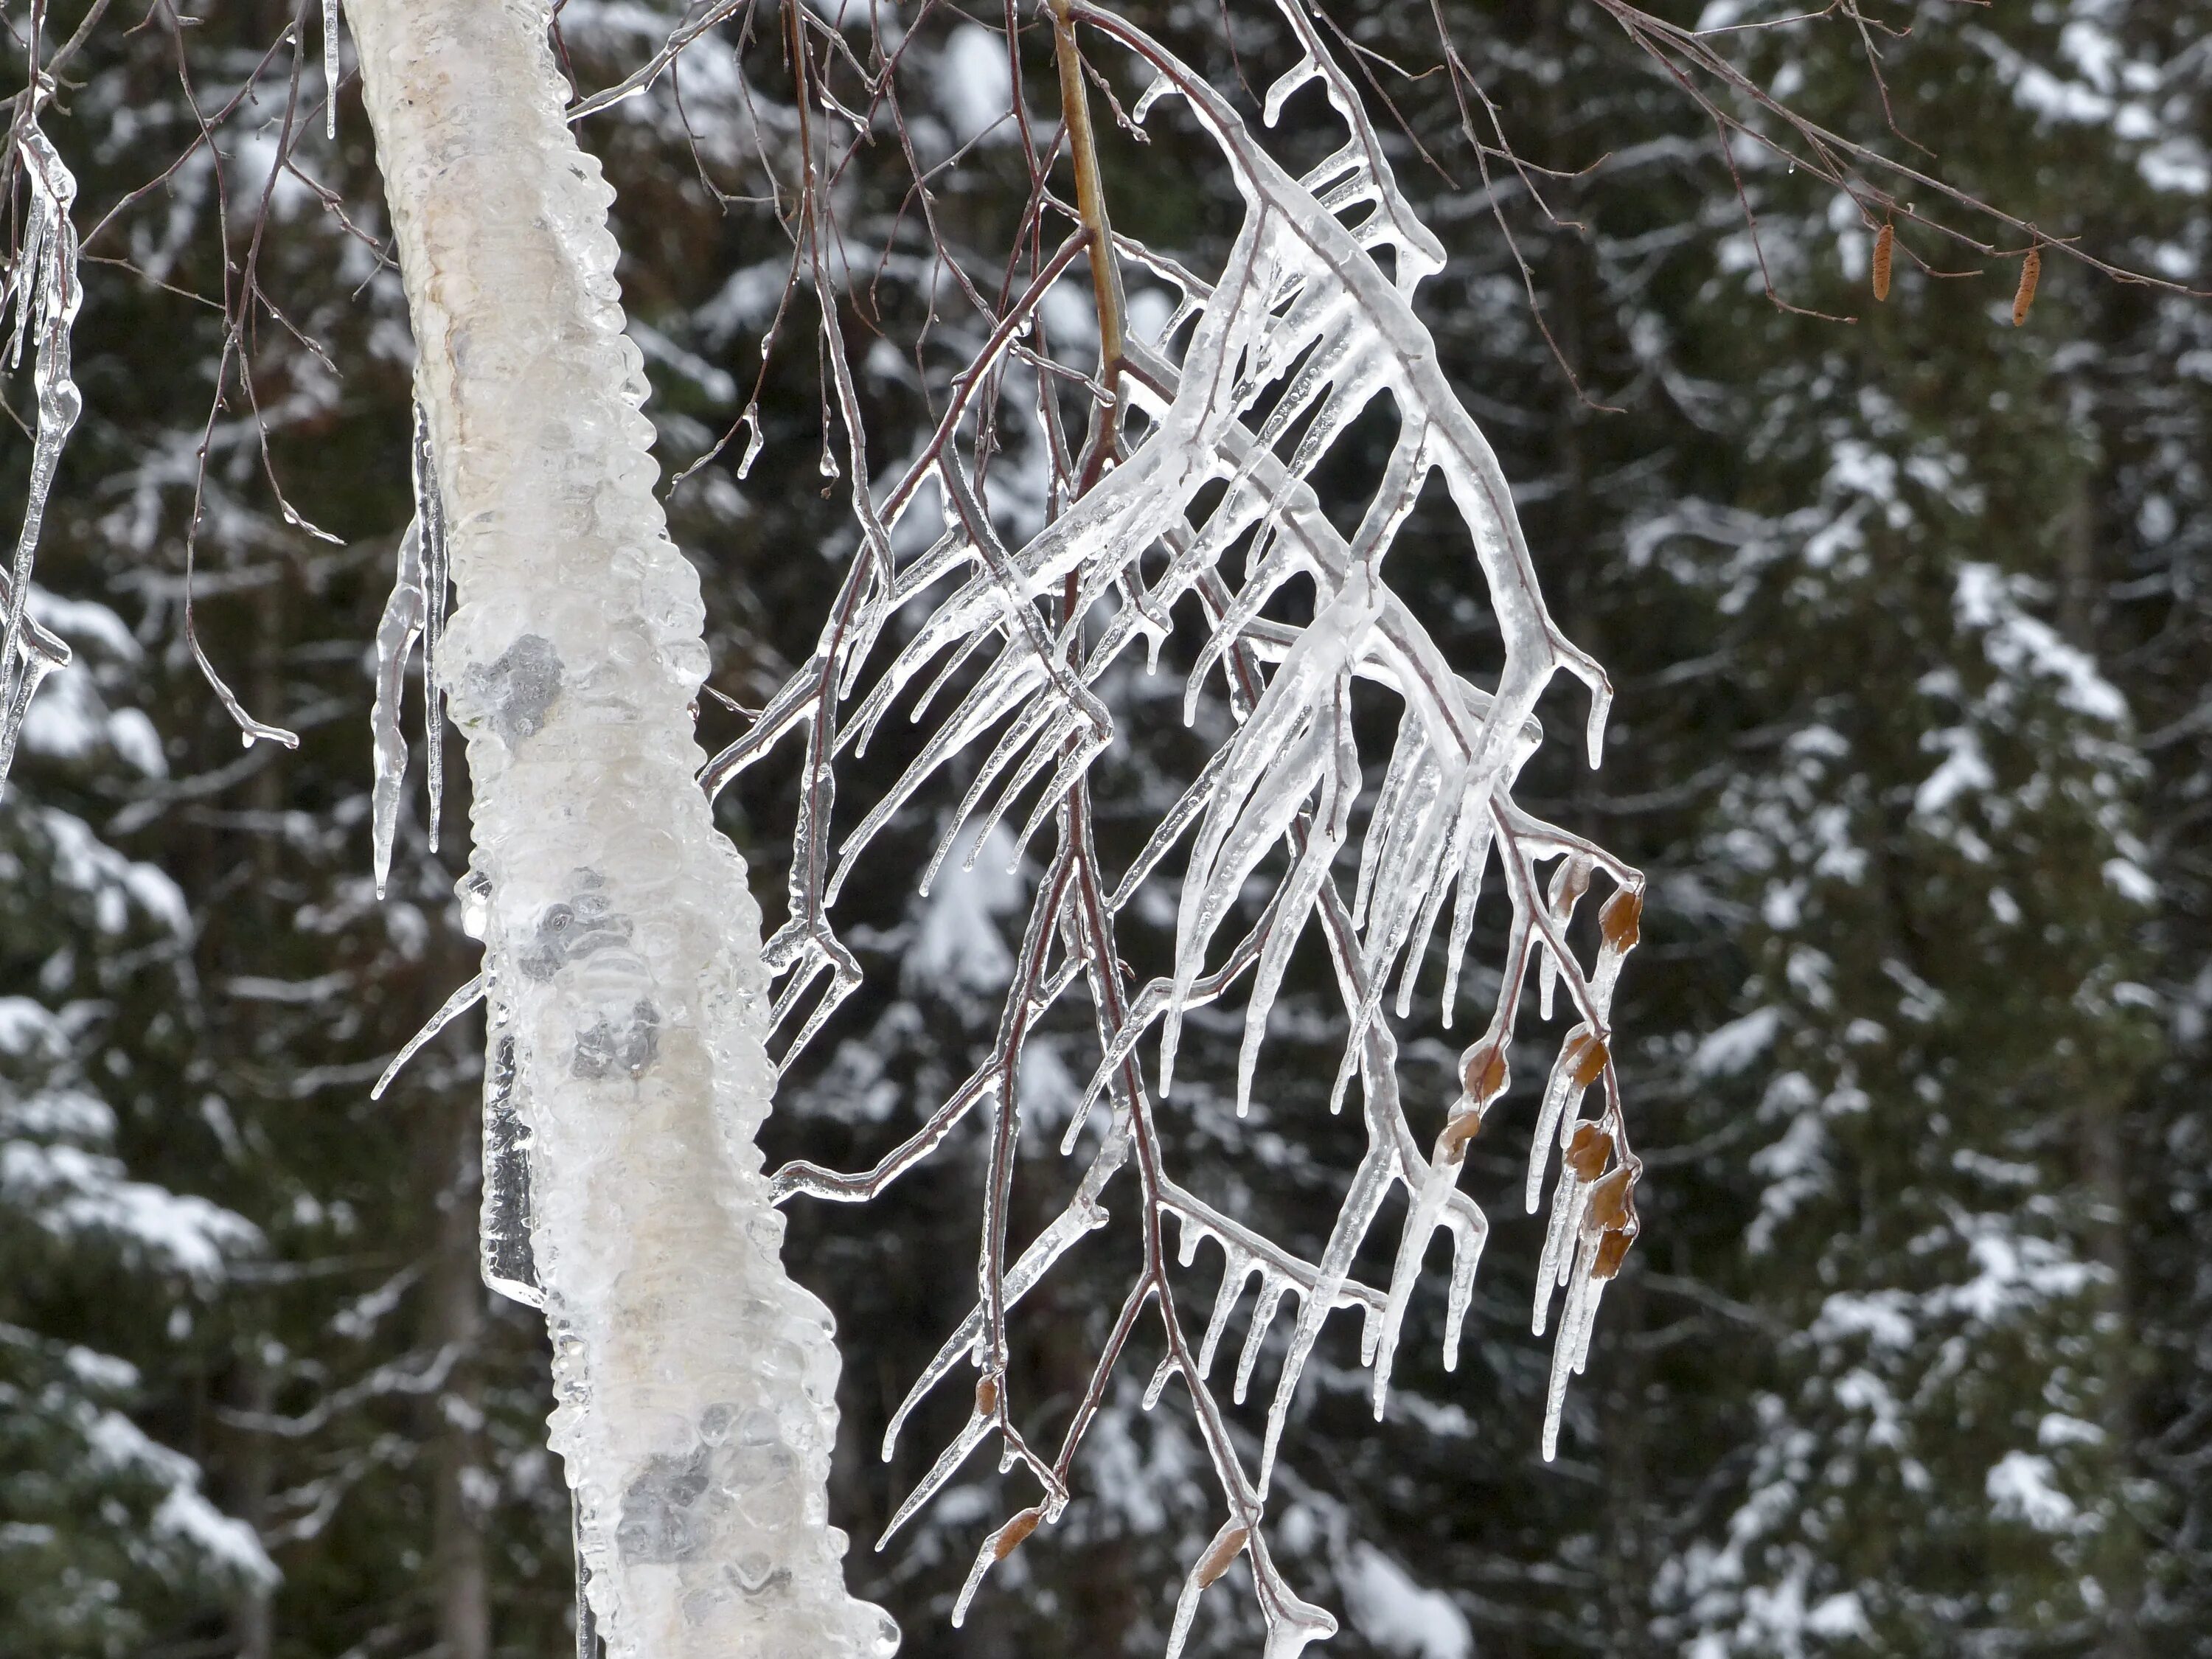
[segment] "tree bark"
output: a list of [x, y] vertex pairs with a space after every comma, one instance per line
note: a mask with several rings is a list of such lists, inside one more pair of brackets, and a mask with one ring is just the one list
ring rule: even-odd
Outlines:
[[458, 597], [441, 671], [468, 747], [477, 868], [489, 887], [470, 924], [484, 942], [493, 1017], [513, 1038], [528, 1164], [532, 1253], [554, 1344], [552, 1440], [574, 1491], [592, 1611], [613, 1659], [887, 1654], [896, 1633], [884, 1613], [848, 1597], [825, 1504], [838, 1363], [826, 1310], [786, 1275], [754, 1136], [769, 1106], [766, 980], [743, 861], [710, 821], [690, 711], [707, 665], [698, 579], [670, 540], [657, 499], [640, 354], [624, 335], [605, 183], [567, 125], [543, 7], [532, 0], [347, 0], [419, 352], [416, 386], [433, 438]]
[[483, 1376], [480, 1358], [485, 1321], [485, 1290], [479, 1279], [477, 1215], [480, 1130], [465, 1099], [441, 1095], [434, 1110], [433, 1160], [440, 1195], [433, 1259], [427, 1287], [428, 1344], [447, 1364], [446, 1382], [427, 1402], [433, 1495], [430, 1559], [438, 1659], [488, 1659], [491, 1650], [487, 1542], [491, 1474], [484, 1466]]

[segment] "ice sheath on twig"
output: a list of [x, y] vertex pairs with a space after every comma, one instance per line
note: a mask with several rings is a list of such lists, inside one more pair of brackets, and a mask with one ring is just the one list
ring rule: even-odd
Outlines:
[[[1541, 739], [1536, 703], [1561, 670], [1588, 689], [1587, 758], [1597, 763], [1610, 690], [1602, 671], [1553, 623], [1498, 463], [1449, 384], [1411, 297], [1443, 257], [1398, 189], [1381, 143], [1301, 0], [1278, 0], [1303, 56], [1265, 107], [1317, 85], [1342, 120], [1345, 143], [1303, 178], [1285, 172], [1228, 100], [1149, 34], [1084, 0], [1051, 0], [1073, 208], [1052, 194], [1037, 144], [1030, 211], [1073, 220], [1067, 241], [1041, 238], [918, 457], [880, 480], [867, 464], [817, 209], [823, 173], [805, 145], [799, 259], [815, 276], [861, 545], [812, 655], [704, 775], [714, 790], [803, 729], [805, 748], [787, 919], [766, 946], [789, 1062], [860, 979], [830, 914], [853, 864], [931, 784], [958, 777], [924, 890], [956, 845], [1030, 848], [1041, 872], [992, 1056], [908, 1139], [863, 1173], [794, 1163], [775, 1176], [776, 1195], [866, 1200], [916, 1165], [979, 1108], [988, 1126], [976, 1300], [893, 1416], [892, 1440], [922, 1397], [954, 1372], [976, 1372], [972, 1414], [890, 1522], [894, 1531], [989, 1440], [1036, 1481], [1039, 1500], [986, 1537], [963, 1592], [1068, 1504], [1077, 1455], [1137, 1322], [1150, 1312], [1165, 1348], [1146, 1403], [1178, 1380], [1188, 1395], [1225, 1513], [1179, 1600], [1170, 1653], [1186, 1638], [1200, 1594], [1239, 1559], [1249, 1563], [1274, 1659], [1334, 1632], [1334, 1620], [1294, 1592], [1271, 1556], [1264, 1510], [1300, 1374], [1332, 1310], [1357, 1308], [1378, 1414], [1408, 1304], [1435, 1231], [1451, 1237], [1444, 1354], [1454, 1359], [1487, 1222], [1458, 1183], [1468, 1142], [1507, 1086], [1507, 1055], [1532, 972], [1547, 1016], [1556, 986], [1578, 1024], [1552, 1066], [1533, 1157], [1539, 1182], [1555, 1137], [1566, 1160], [1544, 1282], [1568, 1284], [1547, 1454], [1565, 1377], [1581, 1367], [1598, 1296], [1636, 1234], [1635, 1178], [1613, 1059], [1610, 1003], [1641, 915], [1641, 874], [1515, 801], [1515, 779]], [[1300, 938], [1319, 932], [1346, 1022], [1333, 1104], [1358, 1092], [1368, 1144], [1317, 1260], [1303, 1259], [1176, 1182], [1161, 1137], [1186, 1015], [1249, 980], [1234, 1096], [1240, 1113], [1255, 1094], [1269, 1012]], [[1211, 282], [1114, 231], [1091, 123], [1078, 34], [1132, 55], [1152, 82], [1133, 116], [1181, 98], [1243, 195], [1244, 220]], [[1196, 636], [1184, 708], [1220, 696], [1230, 735], [1127, 869], [1108, 871], [1094, 841], [1090, 771], [1115, 735], [1102, 685], [1133, 646], [1152, 661], [1176, 631]], [[1117, 1183], [1134, 1186], [1143, 1260], [1057, 1448], [1033, 1448], [1019, 1431], [1006, 1373], [1010, 1311], [1063, 1255], [1103, 1223]], [[1100, 1059], [1061, 1151], [1103, 1114], [1066, 1206], [1018, 1252], [1007, 1237], [1024, 1044], [1079, 985], [1091, 1002]], [[1493, 862], [1511, 912], [1498, 999], [1453, 1102], [1401, 1100], [1396, 1038], [1443, 921], [1443, 1018], [1449, 1024], [1483, 882]], [[1472, 550], [1504, 646], [1488, 686], [1460, 673], [1388, 580], [1385, 561], [1431, 478], [1440, 478]], [[1381, 405], [1397, 417], [1388, 465], [1350, 536], [1323, 510], [1311, 480], [1352, 423]], [[1278, 1310], [1295, 1308], [1255, 1458], [1208, 1377], [1247, 1284], [1258, 1279], [1231, 1394], [1242, 1401]], [[919, 753], [841, 839], [831, 835], [840, 774], [898, 708], [923, 729]], [[1127, 966], [1116, 923], [1138, 891], [1182, 860], [1173, 959], [1144, 981]], [[1049, 521], [1024, 539], [1005, 535], [980, 479], [994, 455], [1042, 457]], [[1098, 320], [1097, 362], [1055, 360], [1039, 322], [1042, 301], [1080, 258]], [[1362, 679], [1400, 699], [1398, 734], [1371, 804], [1352, 707]], [[1168, 1267], [1209, 1240], [1222, 1252], [1219, 1288], [1202, 1334], [1185, 1327]], [[1176, 292], [1173, 320], [1156, 342], [1133, 337], [1121, 313], [1124, 266]], [[1408, 1200], [1388, 1288], [1354, 1280], [1352, 1265], [1395, 1188]], [[805, 128], [818, 31], [793, 10], [789, 44]], [[1579, 905], [1596, 890], [1607, 898], [1589, 961], [1569, 944]], [[1067, 386], [1089, 403], [1085, 426], [1063, 418]], [[1158, 1032], [1158, 1095], [1138, 1063]], [[938, 513], [933, 536], [908, 522], [926, 504]]]

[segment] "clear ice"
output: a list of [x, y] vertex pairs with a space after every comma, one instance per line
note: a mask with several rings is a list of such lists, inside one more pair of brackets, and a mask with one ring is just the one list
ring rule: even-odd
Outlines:
[[82, 396], [72, 378], [71, 332], [82, 299], [76, 233], [70, 216], [77, 190], [75, 179], [37, 123], [40, 108], [52, 94], [52, 82], [40, 73], [27, 94], [28, 112], [18, 114], [11, 137], [27, 187], [28, 206], [15, 260], [0, 276], [0, 325], [12, 313], [5, 356], [8, 369], [19, 365], [27, 336], [33, 357], [36, 422], [23, 516], [13, 558], [0, 578], [0, 788], [4, 787], [32, 696], [46, 673], [68, 665], [68, 647], [28, 614], [31, 578], [47, 501], [64, 446], [82, 410]]
[[[981, 1102], [1005, 1127], [992, 1154], [1011, 1183], [1022, 1113], [1000, 1095], [1030, 1025], [1076, 981], [1090, 988], [1101, 1058], [1060, 1144], [1073, 1157], [1103, 1115], [1074, 1197], [1010, 1263], [994, 1188], [984, 1205], [976, 1304], [915, 1382], [890, 1431], [948, 1378], [981, 1370], [977, 1407], [893, 1515], [895, 1530], [1002, 1429], [1002, 1462], [1025, 1461], [998, 1389], [1008, 1314], [1047, 1268], [1105, 1222], [1107, 1196], [1144, 1205], [1147, 1229], [1178, 1225], [1187, 1266], [1209, 1239], [1224, 1258], [1198, 1352], [1182, 1346], [1173, 1287], [1147, 1263], [1096, 1363], [1096, 1399], [1131, 1327], [1156, 1312], [1166, 1346], [1145, 1401], [1181, 1376], [1227, 1515], [1185, 1583], [1168, 1645], [1173, 1659], [1203, 1591], [1237, 1559], [1248, 1564], [1272, 1659], [1286, 1659], [1334, 1631], [1332, 1615], [1298, 1599], [1271, 1557], [1265, 1511], [1290, 1407], [1328, 1318], [1356, 1307], [1378, 1417], [1413, 1296], [1437, 1231], [1450, 1237], [1443, 1357], [1455, 1364], [1489, 1222], [1461, 1184], [1467, 1143], [1504, 1089], [1527, 982], [1546, 1009], [1561, 992], [1589, 1040], [1560, 1058], [1545, 1136], [1590, 1134], [1555, 1218], [1546, 1285], [1568, 1284], [1545, 1447], [1552, 1452], [1566, 1377], [1582, 1366], [1596, 1302], [1636, 1235], [1635, 1177], [1608, 1043], [1613, 982], [1641, 913], [1642, 874], [1516, 801], [1518, 774], [1543, 738], [1536, 707], [1558, 675], [1588, 687], [1584, 746], [1595, 766], [1611, 690], [1601, 668], [1553, 623], [1498, 459], [1449, 383], [1413, 298], [1444, 256], [1395, 183], [1387, 150], [1304, 0], [1277, 0], [1302, 55], [1267, 94], [1267, 116], [1316, 85], [1346, 128], [1344, 144], [1294, 178], [1208, 80], [1115, 10], [1086, 0], [1053, 0], [1068, 132], [1082, 128], [1073, 36], [1133, 54], [1153, 76], [1133, 118], [1168, 95], [1181, 98], [1244, 199], [1243, 222], [1210, 283], [1115, 231], [1115, 254], [1177, 292], [1166, 326], [1121, 336], [1103, 297], [1092, 432], [1110, 466], [1071, 464], [1052, 397], [1041, 396], [1036, 453], [1055, 457], [1047, 523], [1017, 544], [1003, 538], [974, 480], [1006, 413], [974, 388], [994, 385], [1054, 281], [1112, 228], [1087, 198], [1081, 235], [1046, 258], [956, 379], [934, 439], [884, 488], [864, 459], [858, 415], [838, 382], [861, 550], [812, 656], [704, 775], [713, 789], [803, 731], [806, 754], [786, 921], [768, 947], [794, 1054], [860, 977], [831, 921], [841, 882], [877, 836], [933, 785], [953, 797], [922, 890], [955, 847], [1060, 832], [1039, 848], [1029, 924], [994, 1057], [872, 1171], [781, 1170], [778, 1188], [841, 1201], [871, 1196], [917, 1164]], [[1358, 1094], [1367, 1144], [1316, 1261], [1278, 1248], [1162, 1174], [1150, 1097], [1133, 1062], [1157, 1032], [1159, 1101], [1171, 1092], [1182, 1020], [1249, 975], [1234, 1099], [1241, 1115], [1254, 1097], [1270, 1012], [1301, 938], [1322, 934], [1346, 1019], [1333, 1110]], [[1189, 620], [1205, 626], [1183, 696], [1184, 719], [1225, 690], [1226, 737], [1117, 881], [1098, 864], [1082, 788], [1114, 735], [1104, 677]], [[1432, 478], [1449, 494], [1496, 620], [1503, 659], [1488, 689], [1462, 678], [1389, 577], [1385, 562]], [[1444, 928], [1442, 1024], [1449, 1027], [1486, 878], [1501, 885], [1513, 914], [1490, 1029], [1463, 1059], [1457, 1100], [1401, 1098], [1397, 1034]], [[1354, 529], [1324, 510], [1313, 483], [1331, 448], [1379, 404], [1395, 413], [1397, 441]], [[831, 834], [839, 766], [902, 707], [925, 736], [903, 773], [841, 837]], [[1171, 963], [1146, 982], [1117, 954], [1113, 921], [1186, 847]], [[1230, 1434], [1209, 1372], [1256, 1278], [1228, 1399], [1241, 1404], [1262, 1361], [1279, 1357], [1255, 1464]], [[958, 1604], [1032, 1528], [1058, 1521], [1086, 1416], [1079, 1409], [1039, 1500], [984, 1538]], [[1353, 715], [1356, 680], [1387, 686], [1405, 710], [1372, 805]], [[1388, 1292], [1352, 1276], [1400, 1188], [1407, 1199]], [[1595, 964], [1585, 970], [1568, 943], [1577, 907], [1601, 872], [1609, 890]], [[894, 538], [918, 502], [938, 505], [943, 533]], [[1271, 617], [1294, 584], [1310, 590], [1310, 623]], [[841, 365], [832, 295], [823, 307], [827, 362]], [[1580, 1120], [1583, 1095], [1602, 1084], [1598, 1116]], [[1356, 856], [1357, 885], [1347, 904], [1338, 871]], [[1097, 294], [1117, 291], [1112, 268], [1093, 273]]]
[[424, 499], [392, 629], [395, 657], [410, 628], [434, 629], [440, 606], [428, 514], [441, 507], [458, 604], [430, 676], [468, 742], [477, 851], [464, 906], [483, 943], [493, 1034], [487, 1105], [486, 1276], [503, 1291], [542, 1303], [555, 1345], [552, 1437], [574, 1489], [587, 1613], [613, 1659], [732, 1659], [745, 1654], [883, 1659], [898, 1638], [884, 1613], [848, 1595], [825, 1503], [838, 1366], [829, 1315], [781, 1266], [781, 1231], [752, 1140], [770, 1104], [767, 978], [743, 861], [710, 821], [689, 709], [707, 666], [697, 578], [669, 539], [655, 495], [640, 357], [624, 333], [601, 170], [574, 142], [536, 0], [349, 0], [349, 12], [418, 342], [417, 390], [439, 474]]

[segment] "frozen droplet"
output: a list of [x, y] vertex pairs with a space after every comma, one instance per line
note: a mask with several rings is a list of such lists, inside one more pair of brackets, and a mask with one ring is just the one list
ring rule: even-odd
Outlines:
[[747, 478], [751, 468], [764, 446], [764, 439], [757, 406], [749, 404], [740, 422], [748, 428], [747, 441], [735, 471], [737, 478], [741, 481]]

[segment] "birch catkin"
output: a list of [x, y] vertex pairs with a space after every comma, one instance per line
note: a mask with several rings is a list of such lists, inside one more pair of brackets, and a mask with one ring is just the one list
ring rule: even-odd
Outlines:
[[1878, 232], [1872, 256], [1872, 292], [1877, 302], [1887, 301], [1890, 289], [1895, 236], [1893, 225], [1885, 223]]
[[2015, 328], [2025, 324], [2033, 305], [2039, 277], [2041, 258], [2039, 247], [2032, 247], [2025, 257], [2013, 306], [2012, 320]]

